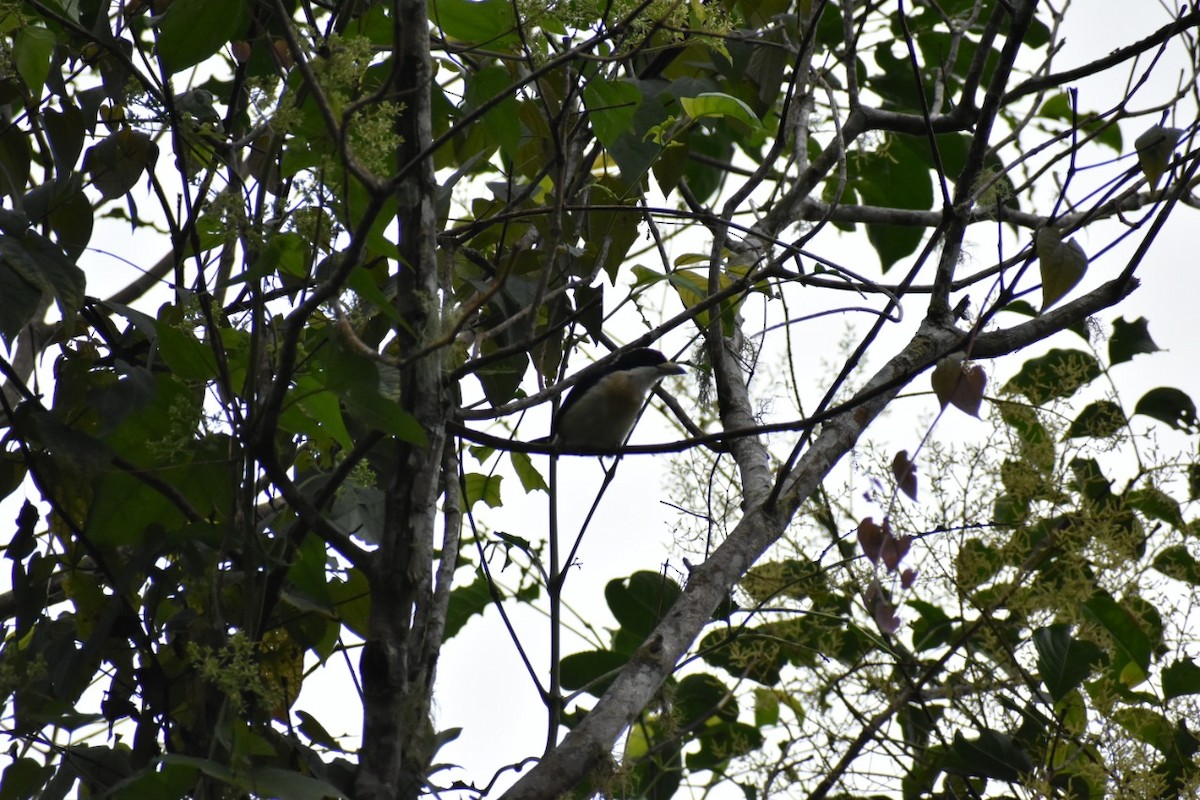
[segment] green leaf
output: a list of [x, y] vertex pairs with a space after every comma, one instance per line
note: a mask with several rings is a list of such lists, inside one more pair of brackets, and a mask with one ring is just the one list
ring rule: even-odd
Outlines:
[[652, 631], [681, 593], [679, 585], [671, 579], [656, 572], [638, 571], [628, 578], [610, 581], [606, 586], [605, 595], [608, 606], [623, 629], [642, 639]]
[[917, 652], [933, 649], [946, 644], [950, 641], [955, 629], [953, 622], [941, 608], [921, 600], [910, 600], [907, 604], [918, 612], [919, 618], [911, 623], [913, 647]]
[[1189, 694], [1200, 694], [1200, 667], [1190, 657], [1185, 657], [1165, 667], [1162, 674], [1162, 680], [1164, 699], [1168, 701], [1177, 697]]
[[1096, 132], [1095, 141], [1111, 148], [1117, 152], [1121, 152], [1123, 140], [1118, 126], [1111, 121], [1107, 121], [1094, 112], [1073, 112], [1070, 105], [1069, 97], [1065, 94], [1058, 94], [1048, 99], [1038, 111], [1039, 116], [1079, 125], [1080, 129], [1088, 133]]
[[1000, 551], [986, 544], [977, 538], [970, 538], [965, 541], [956, 554], [955, 559], [955, 567], [958, 584], [964, 589], [971, 589], [980, 585], [994, 576], [998, 570], [1004, 566], [1004, 560]]
[[1168, 546], [1156, 555], [1153, 562], [1153, 567], [1165, 576], [1200, 587], [1200, 566], [1184, 544]]
[[[499, 406], [512, 400], [520, 390], [521, 383], [530, 363], [529, 354], [523, 351], [508, 355], [488, 363], [475, 372], [475, 377], [479, 380], [486, 399], [492, 406]], [[491, 338], [484, 340], [480, 348], [481, 355], [486, 355], [500, 348]]]
[[732, 721], [702, 728], [697, 734], [701, 747], [699, 752], [688, 753], [685, 758], [688, 770], [718, 770], [735, 758], [749, 753], [763, 746], [763, 735], [758, 729], [748, 724]]
[[324, 368], [326, 388], [336, 392], [346, 402], [346, 416], [357, 418], [374, 429], [414, 444], [423, 445], [427, 440], [425, 432], [418, 421], [395, 400], [384, 394], [396, 391], [396, 368], [378, 363], [350, 349], [336, 339], [334, 346], [323, 348], [321, 362]]
[[348, 800], [348, 796], [328, 782], [322, 781], [296, 771], [276, 767], [264, 766], [253, 769], [250, 774], [247, 788], [252, 789], [255, 794], [271, 797], [286, 798], [290, 800], [327, 800], [332, 797]]
[[231, 40], [244, 38], [249, 20], [245, 0], [174, 0], [161, 19], [156, 51], [167, 73], [173, 74], [198, 64], [217, 53], [223, 45]]
[[152, 168], [158, 157], [159, 147], [147, 134], [129, 129], [123, 129], [111, 134], [99, 143], [88, 149], [84, 157], [82, 168], [91, 176], [94, 185], [108, 200], [121, 197], [133, 188], [142, 174]]
[[515, 34], [516, 24], [512, 5], [504, 0], [429, 0], [429, 18], [450, 38], [465, 42], [488, 45], [492, 48], [507, 47], [517, 41]]
[[331, 439], [347, 451], [352, 450], [354, 445], [352, 437], [345, 424], [340, 399], [336, 393], [323, 390], [318, 382], [310, 374], [297, 377], [295, 389], [289, 393], [288, 401], [281, 413], [280, 422], [281, 429], [304, 434], [310, 438], [319, 441]]
[[679, 724], [684, 727], [695, 727], [714, 717], [718, 719], [729, 721], [736, 720], [738, 716], [738, 703], [733, 691], [714, 675], [706, 673], [699, 673], [686, 676], [680, 680], [674, 694], [674, 715]]
[[525, 492], [540, 491], [548, 492], [548, 486], [543, 476], [533, 465], [532, 460], [527, 453], [510, 452], [510, 460]]
[[1038, 669], [1043, 682], [1056, 702], [1082, 683], [1091, 674], [1092, 666], [1105, 660], [1103, 651], [1092, 642], [1074, 639], [1071, 635], [1070, 626], [1066, 624], [1057, 624], [1041, 628], [1033, 632], [1033, 640], [1038, 653]]
[[[81, 187], [66, 197], [52, 198], [45, 220], [55, 235], [58, 244], [65, 253], [67, 262], [73, 267], [87, 247], [90, 241], [94, 225], [93, 208]], [[83, 284], [83, 272], [79, 272], [81, 295]]]
[[1127, 730], [1135, 739], [1151, 746], [1163, 753], [1168, 755], [1172, 754], [1174, 742], [1174, 726], [1163, 716], [1147, 708], [1130, 707], [1117, 709], [1112, 715], [1113, 720]]
[[10, 246], [14, 248], [10, 257], [5, 241], [16, 238], [0, 234], [0, 297], [4, 298], [0, 305], [0, 336], [10, 346], [23, 327], [30, 322], [36, 312], [42, 296], [42, 287], [24, 277], [24, 273], [34, 265], [25, 263], [19, 268], [14, 267], [14, 259], [21, 260], [27, 257], [22, 248], [17, 250], [17, 243]]
[[1036, 237], [1036, 247], [1038, 255], [1043, 286], [1043, 313], [1078, 284], [1086, 272], [1088, 259], [1081, 246], [1076, 241], [1063, 242], [1061, 231], [1047, 225], [1039, 230]]
[[44, 765], [33, 759], [26, 757], [14, 758], [4, 769], [0, 779], [0, 798], [32, 798], [40, 796], [40, 791], [55, 771], [54, 765]]
[[494, 600], [490, 583], [482, 570], [477, 570], [475, 579], [471, 583], [464, 586], [457, 586], [452, 589], [447, 610], [444, 634], [444, 639], [450, 639], [462, 629], [472, 616], [481, 615]]
[[160, 322], [157, 329], [156, 342], [159, 353], [175, 375], [187, 380], [207, 381], [217, 376], [217, 362], [212, 347], [191, 335], [165, 322]]
[[1055, 348], [1042, 356], [1025, 361], [1018, 373], [1004, 385], [1003, 389], [1006, 393], [1023, 395], [1031, 403], [1039, 406], [1052, 399], [1070, 397], [1080, 388], [1089, 383], [1101, 374], [1100, 365], [1091, 354], [1077, 350]]
[[630, 249], [640, 236], [641, 213], [630, 203], [631, 196], [640, 193], [635, 187], [630, 187], [623, 179], [629, 168], [619, 155], [614, 154], [623, 173], [619, 176], [607, 176], [593, 184], [593, 201], [601, 204], [626, 206], [628, 210], [603, 211], [591, 210], [586, 214], [586, 249], [584, 257], [591, 264], [603, 258], [602, 269], [614, 285]]
[[365, 639], [369, 634], [369, 627], [371, 592], [367, 578], [359, 569], [346, 570], [345, 580], [331, 580], [327, 586], [328, 591], [342, 624], [358, 637]]
[[584, 104], [588, 111], [588, 116], [596, 136], [606, 148], [611, 148], [621, 136], [629, 134], [634, 128], [634, 117], [643, 100], [642, 92], [633, 82], [623, 80], [609, 81], [594, 77], [585, 87], [583, 93]]
[[602, 651], [590, 651], [568, 655], [560, 662], [560, 677], [564, 688], [572, 691], [585, 690], [597, 697], [601, 696], [628, 660], [627, 655], [607, 650]]
[[1136, 138], [1135, 146], [1139, 162], [1150, 186], [1156, 187], [1159, 179], [1166, 170], [1174, 153], [1175, 147], [1180, 137], [1186, 131], [1178, 128], [1168, 128], [1156, 124]]
[[1118, 603], [1106, 592], [1098, 591], [1083, 606], [1084, 615], [1105, 629], [1111, 636], [1122, 658], [1115, 660], [1119, 679], [1127, 686], [1135, 686], [1145, 680], [1148, 674], [1152, 648], [1149, 638], [1129, 609]]
[[754, 689], [754, 724], [760, 728], [778, 723], [780, 719], [780, 702], [779, 695], [771, 689], [758, 687]]
[[[1016, 313], [1030, 317], [1036, 317], [1038, 313], [1031, 304], [1024, 300], [1015, 300], [1004, 307], [1001, 311]], [[1077, 335], [1086, 342], [1091, 342], [1091, 337], [1088, 328], [1087, 320], [1083, 320], [1066, 328]]]
[[1125, 426], [1126, 422], [1123, 410], [1118, 404], [1107, 400], [1102, 400], [1090, 404], [1084, 408], [1071, 424], [1064, 438], [1106, 438], [1117, 433]]
[[56, 35], [50, 29], [34, 26], [26, 26], [17, 33], [13, 42], [12, 57], [18, 72], [29, 89], [31, 97], [35, 100], [39, 100], [51, 67], [50, 61], [56, 41]]
[[1144, 316], [1132, 322], [1128, 322], [1122, 317], [1113, 321], [1113, 333], [1108, 344], [1109, 361], [1113, 365], [1131, 360], [1135, 355], [1145, 353], [1152, 353], [1160, 350], [1148, 333], [1148, 322]]
[[1197, 412], [1195, 403], [1186, 393], [1174, 387], [1159, 387], [1149, 391], [1137, 402], [1134, 413], [1148, 416], [1163, 422], [1178, 430], [1191, 431], [1197, 429]]
[[[931, 173], [924, 156], [898, 136], [890, 136], [877, 151], [848, 160], [853, 180], [850, 187], [857, 191], [866, 205], [927, 211], [933, 205], [934, 193]], [[884, 271], [915, 251], [924, 237], [924, 229], [919, 227], [872, 223], [867, 225], [868, 238], [878, 254]]]
[[[32, 154], [28, 134], [22, 130], [20, 126], [13, 124], [6, 127], [0, 134], [0, 195], [17, 197], [22, 194], [29, 179]], [[5, 232], [16, 233], [5, 228]]]
[[[499, 144], [502, 153], [510, 159], [516, 159], [521, 140], [522, 128], [517, 100], [507, 90], [514, 80], [507, 69], [497, 66], [489, 66], [470, 76], [466, 84], [465, 99], [472, 109], [491, 103], [481, 120], [487, 131]], [[503, 97], [499, 102], [494, 102], [497, 97]]]
[[22, 326], [30, 320], [44, 291], [55, 298], [64, 318], [71, 320], [83, 302], [85, 286], [84, 272], [64, 256], [63, 251], [45, 237], [33, 231], [26, 231], [23, 236], [0, 234], [0, 287], [4, 301], [0, 306], [0, 334], [9, 339], [17, 334]]
[[700, 119], [706, 117], [717, 117], [735, 120], [753, 131], [762, 130], [762, 123], [752, 109], [743, 101], [733, 96], [721, 93], [702, 93], [694, 97], [682, 97], [678, 100], [686, 114], [693, 119]]
[[953, 742], [947, 754], [946, 771], [963, 775], [985, 777], [1010, 782], [1018, 782], [1025, 775], [1032, 771], [1034, 765], [1025, 749], [1010, 735], [991, 730], [984, 729], [978, 738], [969, 740], [956, 730]]
[[469, 507], [480, 501], [484, 502], [493, 509], [502, 505], [500, 490], [503, 476], [499, 475], [487, 475], [472, 472], [464, 475], [465, 497]]
[[1167, 523], [1177, 530], [1186, 531], [1187, 527], [1179, 504], [1176, 500], [1154, 486], [1146, 486], [1126, 492], [1123, 496], [1127, 504], [1151, 519], [1159, 520]]
[[[666, 279], [675, 290], [685, 308], [691, 309], [708, 298], [708, 271], [678, 269], [670, 272]], [[718, 306], [723, 332], [727, 335], [732, 335], [733, 327], [736, 321], [736, 313], [741, 301], [740, 295], [725, 299]], [[711, 308], [696, 313], [694, 320], [697, 326], [704, 330], [709, 325]], [[728, 273], [722, 272], [719, 277], [719, 285], [722, 290], [733, 284], [734, 280]]]

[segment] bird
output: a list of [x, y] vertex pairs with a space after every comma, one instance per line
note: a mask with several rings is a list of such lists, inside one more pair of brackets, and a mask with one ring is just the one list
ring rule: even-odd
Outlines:
[[624, 444], [651, 389], [666, 376], [687, 374], [684, 367], [667, 359], [660, 351], [649, 348], [637, 348], [621, 355], [610, 364], [583, 377], [573, 388], [564, 401], [554, 420], [552, 443], [567, 449], [602, 450], [617, 450]]

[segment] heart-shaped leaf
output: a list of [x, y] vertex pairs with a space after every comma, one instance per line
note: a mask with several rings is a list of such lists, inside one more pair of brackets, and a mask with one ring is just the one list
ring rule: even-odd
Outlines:
[[1151, 187], [1155, 187], [1161, 175], [1165, 172], [1173, 154], [1177, 142], [1184, 131], [1178, 128], [1167, 128], [1156, 124], [1134, 140], [1139, 163]]
[[1081, 246], [1076, 241], [1062, 242], [1062, 233], [1055, 228], [1048, 226], [1037, 231], [1036, 247], [1040, 263], [1040, 269], [1043, 286], [1043, 313], [1079, 283], [1087, 269], [1088, 259]]

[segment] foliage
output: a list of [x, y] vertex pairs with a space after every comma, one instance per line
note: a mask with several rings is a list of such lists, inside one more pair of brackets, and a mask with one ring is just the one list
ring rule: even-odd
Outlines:
[[[993, 405], [992, 431], [977, 442], [925, 442], [920, 474], [947, 475], [969, 464], [976, 478], [965, 484], [934, 478], [918, 504], [901, 502], [907, 470], [890, 486], [880, 481], [867, 501], [884, 509], [883, 525], [866, 518], [857, 524], [857, 548], [840, 532], [854, 526], [855, 492], [848, 489], [813, 502], [772, 554], [749, 570], [718, 628], [704, 639], [689, 678], [714, 681], [712, 714], [739, 703], [753, 711], [756, 746], [709, 767], [750, 791], [769, 793], [793, 785], [869, 786], [863, 765], [886, 763], [897, 781], [873, 780], [906, 798], [958, 796], [965, 784], [979, 797], [1020, 787], [1033, 796], [1189, 796], [1200, 782], [1199, 741], [1188, 726], [1199, 710], [1200, 676], [1191, 653], [1193, 617], [1189, 599], [1200, 578], [1189, 544], [1197, 529], [1182, 511], [1200, 497], [1186, 479], [1195, 467], [1186, 462], [1148, 463], [1141, 451], [1152, 436], [1116, 398], [1097, 401], [1070, 418], [1075, 399], [1126, 358], [1121, 350], [1106, 367], [1091, 353], [1073, 350], [1090, 363], [1087, 381], [1077, 381], [1078, 370], [1038, 373], [1046, 358], [1029, 359]], [[1020, 376], [1043, 375], [1039, 406], [1020, 399], [1033, 389]], [[1118, 344], [1132, 325], [1118, 317], [1110, 344]], [[1137, 465], [1118, 491], [1110, 474]], [[879, 453], [874, 470], [896, 474]], [[1142, 351], [1157, 349], [1142, 325]], [[674, 490], [685, 499], [696, 491], [683, 482]]]
[[[1115, 490], [1108, 444], [1137, 445], [1139, 416], [1194, 437], [1196, 406], [1183, 388], [1159, 386], [1129, 407], [1118, 395], [1094, 399], [1064, 424], [1054, 417], [1115, 366], [1156, 349], [1145, 319], [1115, 325], [1106, 365], [1089, 349], [1055, 347], [998, 382], [985, 365], [1082, 325], [1129, 295], [1165, 220], [1185, 209], [1198, 165], [1193, 126], [1167, 129], [1162, 111], [1188, 99], [1186, 88], [1133, 102], [1143, 83], [1113, 78], [1142, 55], [1192, 46], [1200, 15], [1188, 11], [1114, 55], [1060, 72], [1057, 12], [1029, 0], [884, 6], [849, 1], [548, 3], [469, 0], [313, 3], [308, 0], [28, 0], [0, 5], [0, 340], [4, 341], [0, 495], [14, 499], [0, 655], [0, 701], [12, 759], [0, 778], [0, 796], [407, 798], [433, 792], [492, 793], [487, 775], [443, 784], [438, 752], [457, 732], [436, 729], [432, 701], [441, 646], [486, 609], [535, 604], [549, 615], [550, 665], [535, 666], [512, 634], [541, 696], [549, 744], [506, 796], [669, 796], [698, 785], [740, 784], [747, 796], [868, 792], [872, 770], [890, 792], [978, 797], [1004, 783], [1040, 794], [1181, 796], [1196, 787], [1196, 741], [1180, 708], [1200, 689], [1178, 615], [1149, 575], [1192, 586], [1199, 572], [1187, 538], [1200, 468], [1142, 459], [1127, 486]], [[685, 452], [706, 498], [677, 497], [707, 518], [706, 544], [685, 580], [643, 570], [610, 582], [604, 597], [618, 625], [590, 651], [563, 655], [564, 584], [576, 553], [565, 533], [500, 532], [488, 520], [521, 490], [565, 503], [554, 465], [562, 450], [519, 427], [525, 411], [556, 400], [585, 355], [653, 343], [689, 356], [702, 390], [695, 407], [671, 407], [686, 441], [624, 452]], [[925, 369], [945, 414], [995, 412], [994, 448], [963, 455], [914, 442], [878, 469], [923, 503], [857, 515], [834, 490], [833, 467]], [[790, 408], [766, 419], [754, 367], [812, 322], [792, 312], [820, 297], [817, 314], [845, 312], [844, 292], [867, 296], [872, 321], [812, 405], [789, 368]], [[354, 655], [363, 726], [357, 749], [293, 704], [314, 669]], [[1108, 111], [1088, 112], [1067, 84], [1095, 77], [1131, 91]], [[976, 471], [960, 504], [937, 485], [916, 489], [929, 464]], [[880, 272], [840, 264], [841, 234], [861, 234]], [[1079, 163], [1122, 154], [1138, 159], [1127, 171], [1105, 162], [1099, 188], [1083, 187]], [[937, 573], [908, 567], [917, 545], [939, 548]], [[140, 274], [115, 292], [100, 287], [120, 260]], [[975, 272], [964, 254], [979, 240], [1000, 254]], [[919, 304], [920, 329], [880, 334]], [[1115, 269], [1104, 256], [1127, 238], [1137, 250]], [[856, 561], [844, 531], [856, 530], [868, 563]]]

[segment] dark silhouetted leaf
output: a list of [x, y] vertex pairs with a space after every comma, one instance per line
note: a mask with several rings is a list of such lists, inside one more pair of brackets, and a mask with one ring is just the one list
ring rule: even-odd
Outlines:
[[563, 658], [560, 665], [560, 677], [564, 688], [572, 691], [585, 690], [597, 697], [603, 694], [616, 676], [617, 671], [628, 661], [628, 655], [605, 650], [603, 651], [590, 651], [572, 654]]
[[129, 129], [123, 129], [111, 134], [99, 143], [88, 149], [83, 162], [83, 169], [91, 176], [94, 186], [108, 199], [121, 197], [133, 188], [142, 174], [152, 168], [158, 157], [159, 147], [147, 134]]
[[947, 771], [964, 775], [991, 778], [1003, 781], [1017, 782], [1033, 769], [1034, 765], [1025, 749], [1009, 735], [991, 730], [983, 730], [977, 739], [968, 740], [960, 732], [956, 732], [945, 767]]
[[1197, 428], [1197, 413], [1195, 404], [1189, 395], [1176, 388], [1170, 387], [1160, 387], [1148, 391], [1136, 404], [1134, 413], [1157, 419], [1178, 430], [1190, 431]]
[[1126, 503], [1149, 518], [1166, 522], [1177, 530], [1183, 531], [1187, 529], [1179, 503], [1173, 498], [1154, 486], [1146, 486], [1127, 491], [1123, 496]]
[[1056, 624], [1051, 626], [1040, 628], [1033, 633], [1033, 640], [1038, 653], [1038, 670], [1043, 682], [1056, 702], [1061, 699], [1069, 692], [1078, 686], [1089, 676], [1094, 665], [1104, 660], [1104, 652], [1093, 643], [1073, 638], [1068, 624]]
[[656, 572], [638, 571], [628, 578], [610, 581], [604, 590], [607, 604], [622, 628], [638, 637], [644, 638], [659, 622], [681, 593], [679, 585], [671, 579]]
[[696, 726], [713, 717], [728, 721], [736, 720], [738, 716], [738, 703], [731, 687], [727, 686], [714, 675], [701, 673], [686, 676], [680, 680], [674, 694], [676, 720], [682, 725]]
[[1148, 322], [1144, 316], [1132, 322], [1128, 322], [1123, 318], [1115, 319], [1113, 325], [1113, 333], [1109, 341], [1108, 350], [1110, 363], [1114, 365], [1131, 360], [1136, 354], [1152, 353], [1160, 350], [1148, 333]]
[[1167, 666], [1163, 671], [1162, 676], [1163, 691], [1165, 700], [1170, 700], [1176, 697], [1191, 694], [1200, 694], [1200, 667], [1190, 657], [1185, 657]]
[[946, 644], [950, 641], [955, 629], [953, 622], [942, 609], [928, 602], [919, 600], [909, 600], [908, 605], [917, 611], [919, 616], [910, 626], [914, 648], [917, 652], [936, 648]]
[[1126, 423], [1124, 412], [1118, 404], [1107, 400], [1102, 400], [1090, 404], [1083, 409], [1070, 426], [1066, 434], [1066, 438], [1105, 438], [1113, 435], [1122, 429]]
[[1171, 578], [1191, 584], [1195, 586], [1200, 586], [1200, 566], [1184, 544], [1170, 546], [1157, 553], [1152, 564], [1155, 569]]

